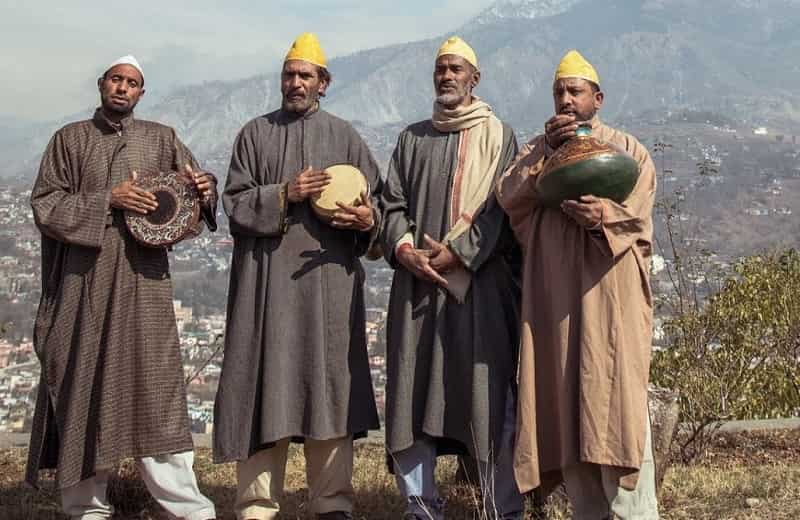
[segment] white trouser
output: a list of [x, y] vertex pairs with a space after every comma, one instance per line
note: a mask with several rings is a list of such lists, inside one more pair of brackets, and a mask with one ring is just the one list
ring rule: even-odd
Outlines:
[[[151, 495], [167, 512], [173, 518], [185, 520], [205, 520], [215, 518], [216, 514], [213, 503], [200, 492], [195, 475], [192, 468], [194, 456], [193, 450], [181, 453], [146, 457], [137, 460], [137, 467]], [[74, 520], [102, 520], [112, 517], [114, 509], [107, 500], [107, 490], [110, 470], [97, 471], [96, 475], [73, 486], [61, 490], [62, 510]]]
[[[482, 511], [489, 519], [515, 519], [522, 518], [524, 513], [524, 500], [518, 489], [513, 472], [513, 446], [515, 435], [516, 404], [512, 390], [508, 389], [502, 436], [496, 453], [491, 453], [489, 462], [477, 461], [482, 495]], [[444, 500], [439, 496], [434, 475], [436, 467], [436, 448], [434, 440], [425, 438], [416, 440], [410, 448], [392, 454], [395, 478], [399, 490], [406, 500], [406, 512], [423, 519], [440, 520], [444, 518]]]

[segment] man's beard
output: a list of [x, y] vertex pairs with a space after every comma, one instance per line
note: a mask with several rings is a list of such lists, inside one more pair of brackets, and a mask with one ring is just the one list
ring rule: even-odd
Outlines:
[[318, 100], [318, 96], [313, 93], [308, 93], [303, 99], [294, 101], [289, 101], [288, 97], [284, 95], [282, 106], [285, 111], [297, 113], [304, 113], [314, 107]]
[[132, 112], [138, 101], [136, 102], [130, 100], [128, 104], [124, 106], [117, 105], [113, 103], [110, 97], [107, 99], [102, 99], [102, 105], [105, 111], [121, 115], [126, 115]]
[[597, 113], [597, 110], [593, 109], [580, 112], [574, 109], [568, 110], [563, 110], [558, 113], [563, 114], [569, 114], [573, 115], [578, 123], [586, 121], [591, 121]]
[[450, 107], [456, 106], [462, 103], [465, 98], [471, 94], [468, 89], [461, 85], [455, 84], [455, 90], [451, 90], [437, 95], [436, 102], [443, 106]]

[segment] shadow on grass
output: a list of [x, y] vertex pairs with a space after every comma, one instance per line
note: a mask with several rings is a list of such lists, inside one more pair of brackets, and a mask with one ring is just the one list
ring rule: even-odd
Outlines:
[[[24, 450], [0, 450], [0, 520], [62, 520], [67, 517], [61, 513], [60, 497], [51, 474], [43, 473], [38, 491], [22, 482], [26, 454]], [[400, 518], [405, 508], [404, 500], [398, 492], [393, 478], [386, 470], [383, 448], [363, 445], [356, 448], [356, 471], [354, 475], [355, 503], [354, 518], [361, 520], [384, 520]], [[140, 477], [133, 460], [124, 460], [109, 480], [109, 500], [115, 509], [115, 520], [159, 520], [167, 517], [158, 504], [153, 500]], [[236, 473], [234, 464], [212, 464], [209, 451], [200, 449], [196, 453], [194, 469], [202, 492], [214, 502], [220, 519], [234, 519], [233, 507], [236, 490]], [[460, 520], [480, 519], [480, 496], [477, 487], [458, 481], [455, 476], [456, 465], [455, 458], [444, 457], [436, 470], [440, 491], [447, 501], [446, 514], [449, 519]], [[287, 520], [314, 518], [308, 509], [308, 497], [305, 479], [305, 466], [300, 450], [294, 446], [290, 450], [280, 519]], [[561, 516], [536, 516], [529, 500], [527, 518], [546, 518], [557, 520]]]
[[[760, 432], [722, 436], [703, 464], [688, 466], [677, 464], [670, 469], [660, 496], [662, 517], [666, 520], [713, 518], [796, 520], [800, 517], [800, 429], [783, 432]], [[60, 500], [51, 477], [43, 476], [41, 490], [36, 490], [22, 483], [27, 453], [24, 449], [0, 450], [0, 520], [61, 520], [66, 517], [60, 514]], [[398, 519], [405, 507], [393, 479], [386, 471], [384, 450], [380, 446], [358, 445], [355, 452], [355, 518], [359, 520]], [[110, 482], [109, 498], [118, 510], [115, 518], [123, 520], [153, 520], [164, 518], [158, 505], [153, 501], [136, 471], [134, 461], [125, 461]], [[236, 481], [234, 464], [213, 465], [208, 450], [199, 449], [194, 460], [201, 489], [217, 505], [220, 518], [232, 519]], [[478, 509], [479, 497], [474, 486], [458, 483], [455, 478], [456, 466], [454, 458], [443, 457], [436, 472], [441, 492], [447, 500], [447, 514], [449, 520], [471, 520]], [[308, 513], [305, 466], [300, 449], [292, 448], [287, 468], [286, 488], [281, 519], [288, 520], [312, 518]], [[562, 520], [568, 518], [563, 495], [556, 493], [543, 504], [544, 511], [537, 512], [529, 500], [525, 519]]]
[[[60, 499], [52, 479], [44, 479], [41, 488], [37, 490], [22, 482], [0, 488], [0, 518], [7, 520], [62, 520], [68, 518], [61, 513]], [[133, 464], [125, 462], [109, 482], [109, 499], [115, 509], [114, 519], [125, 520], [159, 520], [168, 518], [159, 505], [153, 500], [139, 476], [129, 467]], [[380, 485], [372, 489], [356, 489], [354, 518], [360, 520], [385, 520], [401, 518], [404, 509], [404, 501], [394, 488], [387, 489]], [[463, 520], [479, 519], [475, 505], [479, 499], [476, 488], [451, 481], [442, 483], [441, 490], [447, 501], [446, 511], [448, 518]], [[284, 492], [280, 519], [285, 520], [313, 519], [314, 515], [309, 512], [307, 489], [303, 487]], [[219, 519], [234, 519], [233, 506], [235, 495], [234, 484], [210, 485], [201, 480], [200, 489], [215, 503]]]
[[60, 520], [65, 517], [60, 513], [61, 509], [58, 496], [52, 485], [41, 489], [37, 490], [21, 482], [15, 485], [0, 487], [0, 518], [10, 520]]

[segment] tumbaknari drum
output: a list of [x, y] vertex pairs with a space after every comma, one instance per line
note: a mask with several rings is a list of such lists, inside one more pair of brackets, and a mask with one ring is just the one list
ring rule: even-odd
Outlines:
[[152, 193], [156, 198], [158, 205], [157, 209], [147, 214], [141, 214], [131, 211], [125, 211], [125, 223], [132, 236], [144, 246], [157, 248], [168, 247], [192, 235], [198, 224], [200, 216], [200, 199], [196, 188], [182, 173], [174, 172], [162, 173], [140, 173], [135, 181], [136, 185]]

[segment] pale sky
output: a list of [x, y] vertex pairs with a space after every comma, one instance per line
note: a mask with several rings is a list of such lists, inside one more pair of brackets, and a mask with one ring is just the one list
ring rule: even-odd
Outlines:
[[198, 83], [208, 80], [241, 78], [276, 69], [295, 36], [305, 30], [317, 33], [329, 57], [345, 55], [359, 50], [442, 35], [457, 28], [491, 4], [491, 0], [375, 0], [366, 1], [325, 0], [230, 0], [226, 2], [151, 0], [116, 2], [89, 0], [58, 1], [2, 0], [0, 4], [0, 72], [0, 119], [15, 118], [30, 120], [53, 120], [95, 105], [97, 101], [96, 78], [106, 65], [121, 55], [134, 54], [145, 68], [147, 95], [152, 99], [177, 84]]

